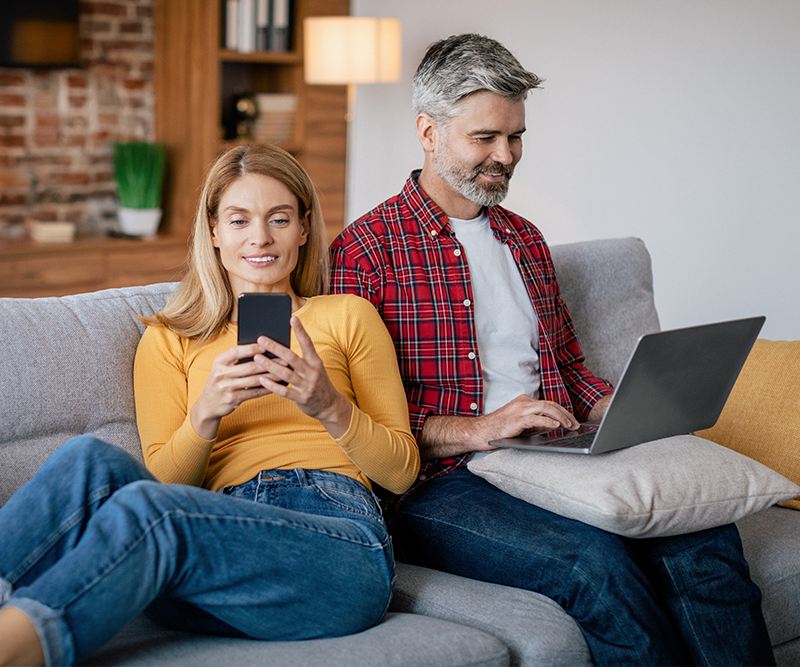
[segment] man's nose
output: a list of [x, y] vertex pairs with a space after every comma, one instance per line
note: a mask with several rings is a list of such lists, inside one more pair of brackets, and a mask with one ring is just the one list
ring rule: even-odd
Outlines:
[[499, 163], [507, 165], [511, 164], [513, 161], [513, 157], [508, 139], [503, 137], [499, 137], [496, 142], [492, 156], [493, 160]]

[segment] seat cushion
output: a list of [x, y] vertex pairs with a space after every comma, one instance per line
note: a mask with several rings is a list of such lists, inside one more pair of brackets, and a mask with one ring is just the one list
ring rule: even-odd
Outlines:
[[510, 649], [511, 664], [526, 667], [593, 665], [588, 647], [576, 622], [554, 601], [535, 592], [478, 581], [403, 563], [397, 563], [397, 577], [396, 590], [391, 607], [392, 611], [417, 613], [462, 624], [488, 633], [500, 639]]
[[229, 665], [256, 665], [267, 667], [371, 667], [378, 665], [389, 667], [504, 667], [509, 664], [508, 650], [499, 640], [482, 632], [439, 619], [407, 614], [389, 614], [380, 624], [362, 633], [339, 638], [291, 642], [270, 642], [214, 637], [166, 630], [143, 616], [136, 619], [103, 648], [81, 665], [143, 665], [183, 665], [190, 667]]
[[[753, 581], [760, 587], [763, 596], [762, 608], [773, 646], [785, 644], [800, 637], [800, 512], [780, 507], [773, 507], [737, 522]], [[800, 664], [800, 659], [790, 664]]]

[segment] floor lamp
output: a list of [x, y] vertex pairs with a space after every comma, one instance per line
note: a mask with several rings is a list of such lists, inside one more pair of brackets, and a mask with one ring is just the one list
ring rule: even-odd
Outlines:
[[[350, 139], [356, 107], [357, 84], [398, 82], [401, 78], [401, 21], [393, 18], [356, 17], [348, 16], [331, 16], [327, 17], [309, 17], [304, 20], [304, 77], [307, 84], [346, 85], [348, 94], [346, 118], [348, 154]], [[347, 174], [349, 170], [349, 155], [345, 157], [345, 225], [347, 222]]]

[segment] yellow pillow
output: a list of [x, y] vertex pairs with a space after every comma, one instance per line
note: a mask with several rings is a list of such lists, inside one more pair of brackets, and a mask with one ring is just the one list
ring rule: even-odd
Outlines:
[[[755, 343], [717, 423], [710, 429], [698, 432], [700, 436], [730, 448], [771, 468], [796, 483], [800, 485], [800, 341], [772, 341], [760, 339]], [[780, 504], [785, 507], [800, 510], [800, 496]]]

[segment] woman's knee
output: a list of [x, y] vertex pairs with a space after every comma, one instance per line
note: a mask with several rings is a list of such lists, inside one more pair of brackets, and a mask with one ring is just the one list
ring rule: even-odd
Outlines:
[[119, 480], [120, 485], [128, 480], [143, 479], [153, 479], [151, 475], [142, 464], [131, 456], [121, 448], [89, 435], [80, 435], [72, 438], [65, 442], [50, 458], [47, 463], [56, 466], [69, 478], [73, 479], [82, 472], [90, 475], [103, 474]]

